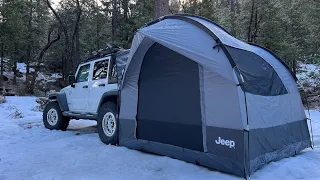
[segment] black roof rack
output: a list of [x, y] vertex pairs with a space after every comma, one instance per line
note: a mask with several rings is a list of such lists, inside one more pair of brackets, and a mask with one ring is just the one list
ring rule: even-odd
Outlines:
[[107, 44], [107, 47], [103, 49], [100, 49], [100, 50], [89, 53], [85, 59], [84, 62], [89, 62], [96, 59], [108, 56], [109, 55], [117, 52], [121, 50], [122, 50], [122, 48], [115, 45], [113, 45]]

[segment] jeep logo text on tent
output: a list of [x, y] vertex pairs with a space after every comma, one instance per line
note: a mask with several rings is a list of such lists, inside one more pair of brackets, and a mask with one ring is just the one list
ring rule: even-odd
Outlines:
[[232, 140], [225, 140], [220, 137], [218, 137], [218, 140], [215, 140], [215, 143], [219, 145], [224, 145], [229, 147], [230, 148], [235, 148], [235, 142]]

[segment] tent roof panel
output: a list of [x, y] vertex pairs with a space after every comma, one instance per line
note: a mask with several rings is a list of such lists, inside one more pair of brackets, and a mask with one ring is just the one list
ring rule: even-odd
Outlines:
[[[292, 75], [295, 80], [297, 80], [297, 78], [292, 72], [289, 67], [285, 64], [283, 60], [281, 59], [271, 51], [268, 49], [252, 43], [247, 43], [239, 40], [235, 38], [225, 29], [219, 25], [208, 19], [198, 16], [190, 14], [176, 14], [174, 15], [166, 16], [155, 20], [147, 24], [147, 26], [154, 24], [162, 20], [162, 19], [173, 18], [184, 19], [187, 17], [201, 23], [201, 24], [205, 25], [212, 24], [213, 26], [209, 29], [213, 32], [214, 36], [218, 37], [222, 42], [227, 44], [228, 45], [233, 47], [240, 48], [247, 47], [248, 49], [245, 48], [244, 50], [248, 50], [252, 46], [257, 46], [263, 49], [268, 52], [284, 65], [289, 71]], [[200, 22], [207, 22], [206, 24], [202, 23]], [[229, 37], [224, 35], [229, 35]], [[227, 39], [230, 38], [231, 36], [231, 39]]]
[[208, 33], [204, 33], [202, 29], [195, 25], [183, 20], [175, 19], [166, 19], [159, 22], [146, 27], [140, 30], [136, 33], [140, 33], [149, 38], [189, 58], [219, 74], [226, 79], [235, 82], [233, 74], [232, 67], [229, 62], [226, 55], [224, 54], [222, 50], [218, 48], [214, 48], [217, 43]]

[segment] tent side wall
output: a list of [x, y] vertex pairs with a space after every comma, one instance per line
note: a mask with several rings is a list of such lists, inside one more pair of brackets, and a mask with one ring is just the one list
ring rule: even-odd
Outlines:
[[250, 130], [249, 134], [250, 164], [250, 168], [251, 174], [264, 165], [272, 161], [276, 161], [284, 158], [296, 155], [302, 150], [311, 146], [310, 136], [307, 123], [307, 119], [295, 122], [273, 127], [265, 128], [254, 129]]
[[[248, 144], [249, 142], [250, 174], [269, 162], [292, 156], [298, 153], [302, 150], [311, 146], [310, 136], [302, 102], [293, 77], [279, 61], [265, 50], [258, 47], [253, 47], [255, 51], [251, 52], [246, 50], [239, 49], [234, 51], [235, 48], [227, 48], [243, 75], [249, 77], [245, 85], [249, 86], [243, 88], [246, 92], [246, 102], [248, 118], [248, 123], [250, 127]], [[256, 67], [253, 67], [250, 71], [250, 66], [256, 63]], [[257, 67], [262, 67], [259, 71], [254, 70]], [[254, 73], [254, 77], [251, 79], [251, 73]], [[246, 62], [240, 59], [246, 59]], [[251, 60], [255, 62], [250, 64]], [[246, 65], [241, 63], [250, 63]]]
[[[209, 28], [227, 47], [228, 51], [244, 76], [248, 76], [247, 82], [259, 78], [254, 82], [241, 89], [246, 91], [246, 101], [248, 120], [248, 124], [250, 128], [248, 142], [249, 148], [250, 168], [251, 174], [263, 165], [271, 161], [291, 156], [298, 153], [302, 150], [311, 146], [310, 136], [304, 111], [301, 99], [295, 80], [290, 71], [280, 60], [267, 50], [255, 45], [251, 45], [243, 42], [233, 37], [224, 30], [207, 20], [195, 17], [190, 17]], [[258, 62], [261, 61], [260, 65], [258, 64], [252, 69], [245, 69]], [[255, 72], [257, 67], [266, 72]], [[251, 58], [252, 63], [242, 66], [242, 63], [250, 62]], [[246, 61], [243, 60], [245, 57]]]

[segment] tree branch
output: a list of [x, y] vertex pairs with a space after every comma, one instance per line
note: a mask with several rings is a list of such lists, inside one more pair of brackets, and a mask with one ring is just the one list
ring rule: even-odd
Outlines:
[[60, 29], [58, 29], [58, 33], [56, 38], [55, 39], [51, 41], [51, 35], [54, 30], [54, 27], [53, 27], [49, 29], [48, 37], [48, 41], [46, 45], [41, 51], [38, 58], [37, 57], [37, 62], [40, 63], [46, 51], [56, 42], [60, 40], [60, 33], [61, 35]]
[[72, 41], [73, 43], [76, 35], [76, 31], [78, 30], [79, 26], [80, 18], [81, 20], [82, 11], [79, 0], [76, 0], [77, 8], [77, 16], [73, 32], [72, 37]]
[[248, 43], [249, 42], [252, 42], [251, 36], [252, 32], [252, 27], [254, 12], [255, 4], [255, 0], [251, 0], [252, 4], [251, 5], [251, 11], [249, 25], [247, 35], [248, 40], [247, 38]]
[[54, 15], [55, 17], [58, 21], [65, 35], [66, 39], [66, 41], [69, 41], [69, 38], [67, 29], [64, 25], [60, 17], [54, 9], [51, 4], [49, 0], [44, 0], [47, 5]]

